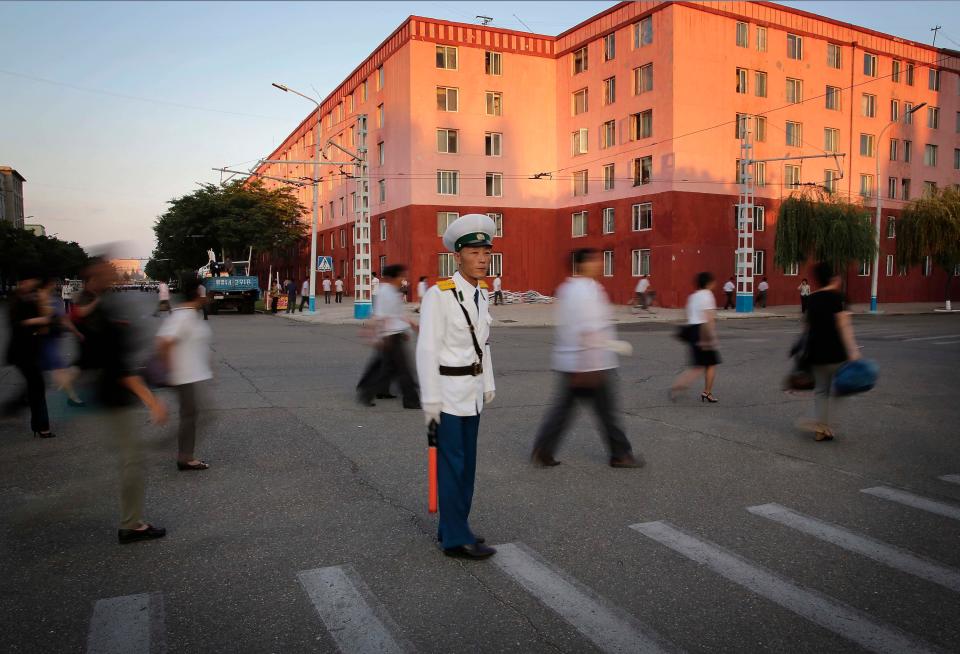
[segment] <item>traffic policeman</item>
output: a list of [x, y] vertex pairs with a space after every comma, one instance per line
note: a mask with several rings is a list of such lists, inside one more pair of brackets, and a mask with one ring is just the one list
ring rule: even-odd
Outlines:
[[443, 243], [454, 255], [458, 269], [451, 279], [441, 281], [427, 292], [422, 302], [420, 328], [416, 355], [417, 367], [421, 388], [421, 402], [427, 424], [437, 421], [437, 468], [439, 511], [438, 538], [445, 554], [459, 558], [482, 559], [495, 554], [496, 550], [484, 544], [484, 539], [475, 535], [468, 524], [474, 491], [478, 429], [482, 407], [494, 400], [495, 388], [491, 356], [488, 340], [492, 321], [488, 309], [488, 289], [483, 279], [487, 276], [495, 224], [491, 218], [482, 214], [466, 214], [450, 224], [443, 235]]

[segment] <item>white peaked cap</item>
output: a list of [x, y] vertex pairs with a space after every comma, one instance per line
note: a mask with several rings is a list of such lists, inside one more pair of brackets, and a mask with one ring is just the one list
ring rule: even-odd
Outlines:
[[491, 246], [496, 229], [494, 221], [487, 214], [467, 214], [460, 217], [448, 226], [443, 235], [444, 246], [451, 252], [456, 252], [464, 246]]

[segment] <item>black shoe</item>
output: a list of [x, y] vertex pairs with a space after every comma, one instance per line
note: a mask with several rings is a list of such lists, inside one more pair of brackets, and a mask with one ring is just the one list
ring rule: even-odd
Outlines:
[[86, 406], [85, 402], [71, 399], [68, 396], [67, 401], [67, 405], [71, 407], [84, 407]]
[[[483, 544], [486, 542], [484, 537], [475, 535], [475, 542], [478, 544]], [[440, 542], [440, 538], [438, 536], [437, 541]]]
[[408, 409], [421, 410], [422, 406], [419, 401], [415, 402], [407, 403], [402, 404], [404, 409]]
[[195, 464], [186, 463], [181, 461], [177, 461], [177, 466], [178, 470], [183, 471], [193, 471], [204, 470], [209, 469], [210, 465], [204, 461], [200, 461]]
[[622, 457], [613, 457], [610, 459], [609, 466], [616, 468], [641, 468], [645, 465], [643, 459], [630, 454]]
[[458, 558], [477, 560], [488, 558], [496, 553], [495, 549], [479, 543], [450, 548], [442, 550], [446, 556]]
[[148, 524], [145, 529], [141, 530], [131, 529], [118, 529], [118, 542], [121, 544], [127, 544], [145, 540], [150, 540], [164, 537], [166, 534], [166, 529], [161, 527], [157, 527]]
[[376, 399], [396, 399], [398, 396], [388, 393], [379, 393], [375, 395]]
[[531, 463], [538, 467], [553, 467], [561, 464], [562, 463], [558, 461], [551, 455], [545, 454], [539, 450], [535, 450], [531, 455]]
[[51, 438], [56, 437], [56, 434], [51, 431], [47, 431], [45, 432], [33, 432], [34, 438]]

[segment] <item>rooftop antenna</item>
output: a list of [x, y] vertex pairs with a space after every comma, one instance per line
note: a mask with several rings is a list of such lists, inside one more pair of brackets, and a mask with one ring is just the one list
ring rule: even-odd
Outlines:
[[939, 25], [938, 25], [933, 28], [931, 28], [931, 31], [934, 32], [933, 40], [932, 45], [935, 46], [935, 43], [938, 32], [938, 31], [943, 28]]
[[482, 26], [486, 26], [493, 21], [493, 18], [488, 16], [477, 15], [476, 18], [480, 20]]
[[532, 32], [532, 30], [518, 15], [514, 13], [513, 16], [519, 22], [528, 30], [526, 31]]

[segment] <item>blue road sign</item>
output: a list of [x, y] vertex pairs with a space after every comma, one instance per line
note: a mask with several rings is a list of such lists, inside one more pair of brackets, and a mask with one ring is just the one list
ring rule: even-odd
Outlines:
[[317, 272], [326, 273], [333, 273], [333, 256], [317, 256]]

